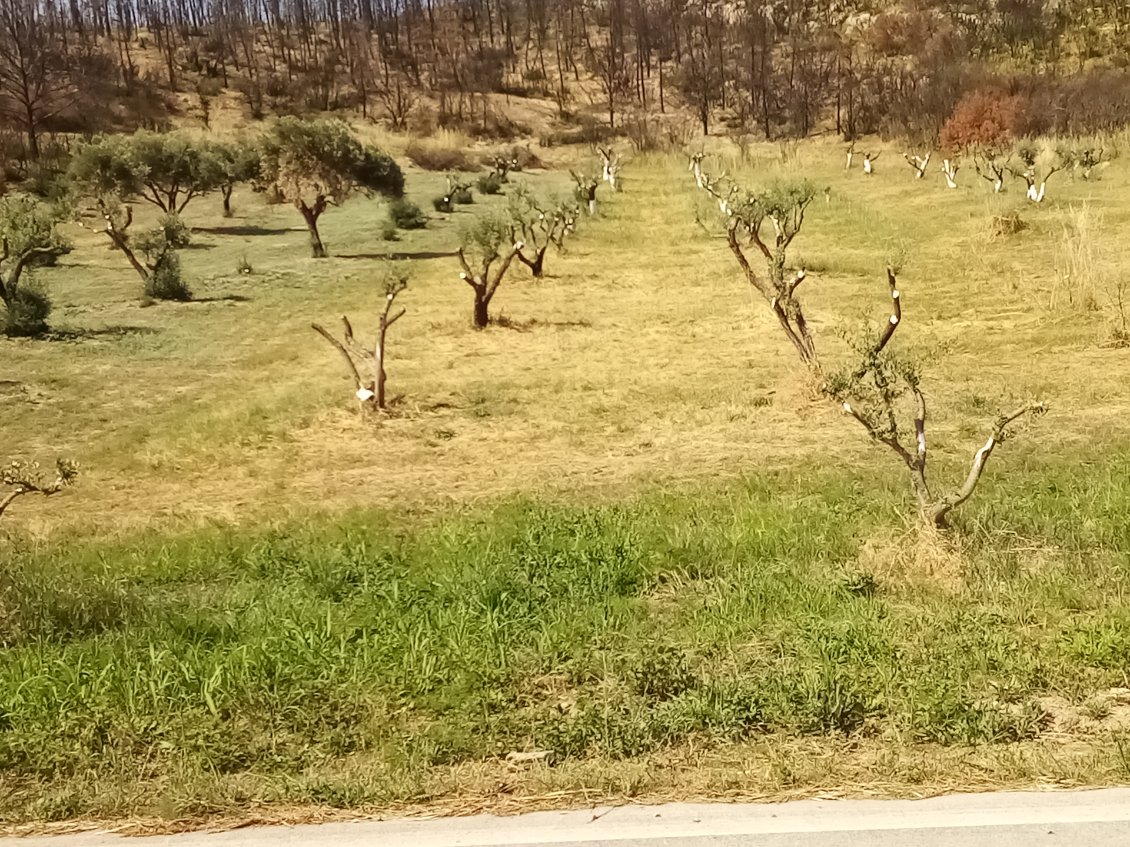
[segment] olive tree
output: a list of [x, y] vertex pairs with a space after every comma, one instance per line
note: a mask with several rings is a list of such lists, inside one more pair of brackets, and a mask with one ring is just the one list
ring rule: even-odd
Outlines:
[[80, 220], [78, 225], [106, 234], [113, 248], [123, 254], [142, 281], [144, 296], [156, 299], [186, 301], [191, 299], [191, 292], [182, 277], [179, 258], [165, 226], [158, 226], [134, 235], [130, 230], [134, 221], [133, 207], [112, 195], [97, 197], [95, 203], [103, 224], [91, 226]]
[[894, 270], [888, 267], [887, 275], [893, 311], [881, 331], [866, 333], [852, 344], [859, 361], [829, 376], [823, 386], [824, 393], [833, 399], [864, 428], [871, 439], [893, 451], [909, 471], [919, 513], [925, 522], [937, 528], [947, 528], [951, 512], [971, 498], [996, 447], [1007, 438], [1013, 425], [1025, 417], [1043, 415], [1047, 406], [1041, 402], [1026, 403], [996, 418], [984, 443], [975, 453], [968, 472], [962, 484], [944, 495], [937, 492], [928, 477], [927, 400], [921, 386], [921, 367], [911, 358], [892, 351], [890, 344], [902, 322], [902, 300]]
[[586, 205], [589, 216], [595, 216], [597, 212], [597, 191], [602, 182], [601, 177], [588, 173], [579, 173], [570, 171], [575, 184], [575, 195], [578, 201]]
[[1056, 173], [1073, 167], [1075, 161], [1073, 152], [1064, 148], [1041, 148], [1028, 143], [1023, 143], [1016, 148], [1016, 156], [1024, 167], [1009, 166], [1009, 170], [1018, 179], [1026, 184], [1026, 198], [1034, 203], [1042, 203], [1046, 196], [1047, 184]]
[[[806, 365], [817, 365], [816, 347], [797, 294], [798, 288], [805, 279], [805, 272], [802, 268], [790, 276], [786, 271], [788, 249], [803, 227], [806, 212], [817, 192], [809, 182], [778, 183], [761, 192], [744, 191], [733, 185], [723, 186], [722, 181], [702, 176], [702, 188], [716, 200], [727, 222], [727, 242], [747, 281], [768, 303], [786, 335]], [[760, 273], [747, 255], [750, 246], [756, 249], [765, 263], [765, 274]]]
[[141, 131], [133, 134], [103, 135], [82, 146], [77, 152], [71, 165], [70, 174], [72, 181], [90, 193], [101, 195], [113, 194], [125, 199], [136, 197], [156, 206], [168, 215], [180, 215], [192, 199], [222, 187], [225, 178], [223, 170], [213, 151], [213, 147], [182, 134]]
[[219, 188], [222, 196], [223, 217], [231, 217], [232, 213], [231, 198], [236, 185], [243, 183], [253, 182], [259, 175], [260, 162], [259, 151], [255, 145], [245, 142], [223, 142], [211, 144], [210, 152], [220, 172]]
[[260, 144], [259, 182], [295, 206], [302, 216], [309, 232], [313, 258], [323, 258], [328, 256], [318, 230], [319, 219], [330, 205], [338, 205], [357, 192], [368, 193], [375, 192], [394, 197], [403, 196], [404, 180], [400, 168], [389, 156], [374, 148], [363, 146], [344, 122], [334, 119], [306, 120], [294, 117], [279, 119]]
[[484, 216], [463, 233], [463, 242], [456, 254], [462, 270], [459, 276], [474, 291], [473, 326], [479, 330], [490, 324], [490, 304], [514, 260], [524, 246], [521, 241], [514, 241], [513, 231], [508, 221], [500, 217]]
[[[317, 332], [341, 354], [356, 389], [355, 395], [363, 411], [373, 413], [387, 410], [386, 384], [387, 338], [388, 330], [407, 312], [403, 307], [392, 313], [396, 298], [408, 287], [408, 277], [403, 274], [394, 274], [385, 281], [383, 289], [384, 297], [383, 307], [379, 315], [375, 339], [371, 347], [367, 347], [356, 339], [351, 321], [344, 314], [341, 319], [343, 326], [343, 341], [336, 338], [320, 324], [314, 323], [310, 326]], [[370, 372], [371, 378], [367, 379], [362, 376], [358, 363]]]
[[44, 289], [26, 282], [28, 270], [69, 252], [71, 246], [57, 233], [56, 226], [62, 217], [57, 209], [27, 194], [10, 194], [0, 199], [0, 300], [4, 307], [4, 334], [11, 336], [33, 336], [45, 333], [51, 308], [50, 300]]
[[[893, 309], [881, 332], [866, 334], [853, 345], [859, 361], [830, 375], [825, 372], [797, 292], [806, 275], [803, 268], [791, 275], [786, 272], [788, 248], [803, 227], [806, 210], [815, 193], [807, 183], [782, 184], [761, 192], [751, 192], [720, 179], [712, 179], [699, 168], [695, 176], [697, 184], [714, 198], [727, 223], [728, 243], [748, 283], [764, 297], [805, 367], [820, 383], [822, 392], [856, 420], [873, 440], [891, 449], [908, 468], [922, 523], [942, 529], [948, 526], [951, 513], [971, 497], [996, 446], [1006, 438], [1011, 428], [1022, 418], [1044, 414], [1044, 403], [1028, 403], [996, 418], [986, 441], [976, 452], [964, 482], [948, 494], [938, 494], [928, 479], [927, 404], [918, 363], [894, 351], [890, 342], [903, 322], [902, 301], [894, 269], [887, 270]], [[766, 262], [766, 275], [760, 275], [746, 254], [747, 245], [755, 246]]]
[[15, 460], [0, 470], [0, 485], [3, 489], [0, 493], [0, 518], [6, 511], [19, 497], [29, 494], [37, 494], [48, 497], [56, 494], [73, 484], [78, 475], [78, 465], [72, 461], [61, 459], [56, 462], [56, 471], [53, 479], [42, 472], [38, 463]]
[[544, 261], [550, 246], [555, 246], [560, 252], [564, 247], [565, 239], [575, 231], [579, 210], [575, 203], [561, 202], [545, 204], [536, 199], [525, 186], [519, 186], [511, 193], [509, 209], [513, 240], [523, 244], [516, 257], [531, 271], [534, 278], [541, 278], [544, 273]]

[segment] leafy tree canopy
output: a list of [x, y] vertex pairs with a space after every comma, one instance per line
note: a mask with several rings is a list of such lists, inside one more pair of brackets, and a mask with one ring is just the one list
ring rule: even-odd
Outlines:
[[124, 200], [136, 196], [159, 207], [166, 212], [181, 212], [193, 198], [218, 188], [224, 181], [224, 172], [211, 146], [179, 133], [160, 133], [143, 131], [128, 135], [101, 135], [82, 147], [73, 159], [70, 172], [71, 179], [80, 191], [97, 196], [112, 196]]
[[356, 191], [375, 192], [398, 197], [403, 194], [404, 181], [402, 172], [393, 160], [381, 151], [363, 146], [343, 121], [332, 119], [306, 120], [294, 117], [279, 119], [261, 143], [260, 180], [263, 184], [272, 185], [290, 202], [304, 202], [312, 208], [322, 197], [339, 204]]

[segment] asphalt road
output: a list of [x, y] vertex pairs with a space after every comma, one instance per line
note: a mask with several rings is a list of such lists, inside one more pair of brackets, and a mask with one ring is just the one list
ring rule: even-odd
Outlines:
[[369, 845], [419, 847], [647, 847], [1019, 847], [1130, 847], [1130, 789], [1106, 789], [1086, 792], [1047, 792], [958, 795], [915, 801], [849, 800], [811, 800], [780, 804], [686, 804], [610, 807], [568, 812], [543, 812], [511, 817], [482, 816], [431, 820], [405, 820], [241, 829], [217, 833], [194, 833], [136, 839], [101, 833], [0, 840], [4, 847], [365, 847]]

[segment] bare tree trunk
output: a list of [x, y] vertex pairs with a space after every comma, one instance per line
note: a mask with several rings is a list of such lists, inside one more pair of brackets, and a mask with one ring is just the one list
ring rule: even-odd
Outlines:
[[310, 237], [312, 258], [326, 258], [328, 254], [320, 237], [317, 225], [317, 220], [325, 204], [320, 197], [313, 208], [309, 207], [303, 200], [299, 200], [297, 204], [307, 226]]
[[475, 292], [473, 318], [473, 325], [478, 329], [486, 328], [489, 324], [490, 320], [489, 313], [489, 298], [484, 287], [475, 286]]
[[521, 262], [529, 268], [533, 277], [539, 279], [543, 277], [544, 269], [544, 261], [548, 246], [548, 244], [540, 248], [532, 259], [527, 258], [523, 253], [519, 252], [517, 256]]

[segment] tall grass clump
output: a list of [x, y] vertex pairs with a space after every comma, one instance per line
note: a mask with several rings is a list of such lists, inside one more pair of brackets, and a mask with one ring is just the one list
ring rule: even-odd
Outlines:
[[1055, 282], [1048, 306], [1053, 309], [1072, 309], [1092, 311], [1102, 308], [1108, 285], [1100, 253], [1102, 215], [1085, 203], [1079, 206], [1072, 206], [1066, 213], [1055, 255]]
[[406, 147], [405, 153], [409, 160], [418, 167], [432, 171], [472, 171], [477, 169], [477, 164], [469, 151], [472, 141], [460, 133], [447, 130], [441, 130], [426, 138], [413, 138]]

